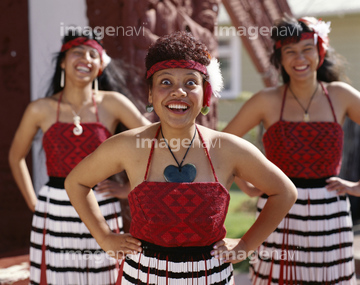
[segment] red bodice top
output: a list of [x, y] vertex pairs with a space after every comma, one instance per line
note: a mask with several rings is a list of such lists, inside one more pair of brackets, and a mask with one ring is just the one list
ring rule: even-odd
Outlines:
[[331, 176], [338, 175], [340, 171], [342, 157], [343, 139], [343, 131], [341, 125], [338, 124], [332, 104], [326, 88], [320, 83], [325, 95], [329, 102], [332, 113], [334, 118], [334, 122], [294, 122], [284, 121], [282, 118], [285, 101], [287, 87], [285, 88], [280, 116], [280, 120], [268, 128], [263, 137], [263, 142], [267, 158], [280, 168], [288, 177], [295, 178], [300, 178], [313, 179]]
[[78, 136], [74, 135], [73, 130], [75, 126], [73, 123], [67, 123], [59, 122], [59, 116], [61, 95], [58, 102], [57, 117], [57, 121], [43, 134], [43, 146], [46, 156], [47, 176], [60, 177], [66, 177], [73, 168], [84, 158], [91, 153], [104, 141], [112, 135], [101, 123], [100, 124], [95, 101], [93, 100], [94, 105], [96, 109], [96, 122], [84, 123], [80, 123], [83, 128], [83, 133]]
[[[226, 234], [224, 223], [228, 208], [230, 196], [226, 188], [218, 182], [208, 151], [204, 143], [203, 144], [205, 153], [208, 158], [215, 178], [215, 182], [193, 182], [189, 183], [157, 182], [147, 181], [147, 178], [155, 141], [153, 141], [145, 175], [144, 181], [134, 188], [128, 196], [132, 219], [130, 233], [137, 238], [158, 245], [167, 247], [188, 246], [207, 246], [224, 238]], [[198, 129], [197, 130], [202, 141], [203, 139]], [[157, 138], [160, 127], [155, 136]]]

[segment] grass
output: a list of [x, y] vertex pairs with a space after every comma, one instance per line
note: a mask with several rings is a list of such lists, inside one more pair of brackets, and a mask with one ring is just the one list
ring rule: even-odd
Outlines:
[[[252, 198], [248, 196], [239, 190], [235, 184], [234, 184], [230, 191], [230, 196], [231, 196], [228, 213], [225, 222], [225, 226], [227, 230], [227, 238], [241, 238], [251, 226], [255, 220], [256, 206], [257, 198]], [[234, 264], [234, 269], [243, 272], [248, 272], [249, 265], [249, 261], [246, 260], [240, 263]]]

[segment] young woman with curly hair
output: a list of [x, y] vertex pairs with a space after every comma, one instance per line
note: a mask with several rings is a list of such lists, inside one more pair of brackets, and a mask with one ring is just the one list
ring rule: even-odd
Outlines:
[[[218, 132], [196, 124], [195, 120], [201, 111], [205, 114], [208, 108], [211, 94], [219, 92], [223, 81], [216, 60], [211, 58], [205, 46], [188, 33], [178, 32], [160, 38], [150, 47], [146, 58], [147, 76], [149, 83], [149, 110], [153, 107], [161, 121], [145, 127], [127, 131], [113, 137], [106, 141], [92, 154], [75, 167], [66, 180], [65, 185], [72, 203], [93, 235], [106, 252], [123, 259], [120, 269], [118, 284], [233, 284], [233, 274], [231, 262], [241, 262], [274, 230], [296, 199], [295, 187], [285, 175], [271, 163], [251, 144], [235, 136]], [[228, 191], [236, 175], [250, 181], [270, 197], [260, 217], [241, 239], [225, 239], [224, 223], [230, 199]], [[105, 177], [126, 169], [132, 189], [128, 197], [132, 216], [130, 234], [115, 234], [110, 230], [100, 212], [90, 188]]]

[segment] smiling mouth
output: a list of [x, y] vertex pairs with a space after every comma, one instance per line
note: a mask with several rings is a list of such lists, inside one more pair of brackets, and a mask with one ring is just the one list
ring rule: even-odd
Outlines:
[[178, 111], [180, 111], [185, 112], [189, 107], [187, 105], [181, 104], [176, 104], [172, 103], [168, 105], [167, 104], [167, 108], [171, 110]]
[[76, 70], [83, 72], [88, 72], [86, 73], [90, 72], [90, 68], [82, 66], [78, 66], [77, 65]]
[[307, 69], [309, 67], [307, 65], [304, 65], [295, 67], [293, 68], [297, 71], [302, 71]]

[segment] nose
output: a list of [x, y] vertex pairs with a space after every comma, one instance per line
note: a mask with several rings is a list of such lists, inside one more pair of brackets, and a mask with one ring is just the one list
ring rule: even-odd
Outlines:
[[180, 86], [178, 86], [174, 88], [171, 94], [171, 96], [178, 97], [183, 97], [187, 96], [187, 94], [185, 90]]
[[91, 57], [92, 58], [90, 54], [90, 51], [85, 51], [83, 57], [84, 55], [84, 57], [87, 61], [91, 61]]
[[305, 58], [304, 54], [302, 52], [298, 52], [296, 55], [296, 59], [299, 60], [301, 60]]

